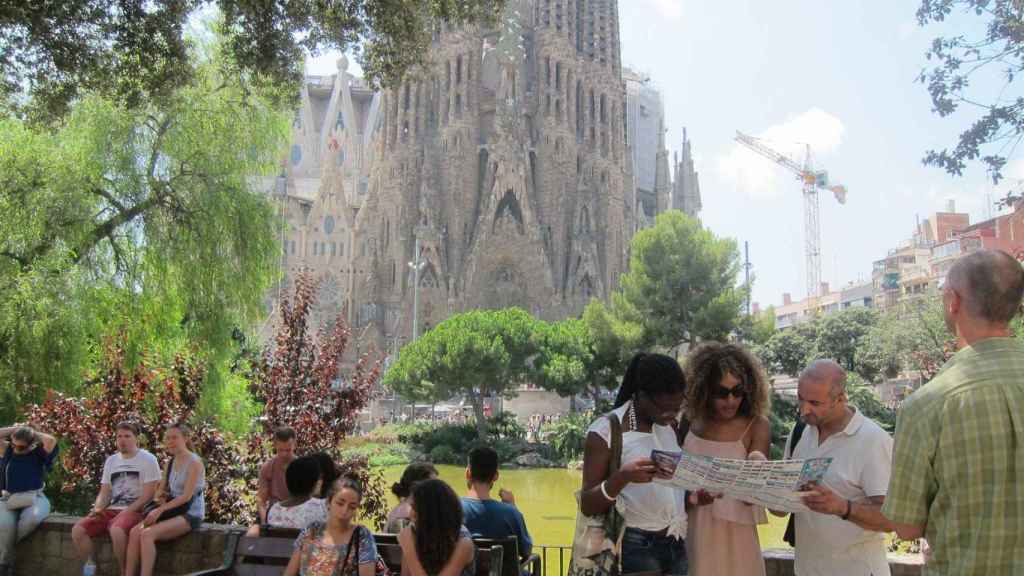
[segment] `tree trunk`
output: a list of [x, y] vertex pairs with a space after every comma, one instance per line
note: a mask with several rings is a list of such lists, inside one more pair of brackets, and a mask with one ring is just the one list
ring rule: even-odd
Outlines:
[[487, 434], [487, 425], [483, 407], [483, 398], [479, 393], [474, 390], [468, 393], [476, 420], [476, 425], [478, 437], [481, 441], [486, 440]]

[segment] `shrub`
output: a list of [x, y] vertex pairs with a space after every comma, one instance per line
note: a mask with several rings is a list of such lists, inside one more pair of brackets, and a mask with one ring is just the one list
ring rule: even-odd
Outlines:
[[564, 416], [556, 421], [545, 424], [540, 434], [550, 446], [554, 455], [559, 459], [567, 462], [581, 459], [583, 454], [587, 429], [594, 418], [594, 413], [588, 411], [570, 414]]
[[429, 455], [432, 462], [443, 464], [459, 464], [461, 459], [457, 455], [455, 451], [448, 445], [440, 444], [430, 450]]
[[505, 411], [503, 411], [488, 420], [488, 427], [489, 435], [501, 438], [522, 440], [526, 438], [527, 431], [525, 427], [517, 421], [515, 414]]
[[191, 421], [197, 450], [204, 460], [207, 477], [206, 500], [209, 519], [218, 522], [239, 522], [247, 519], [247, 510], [237, 481], [242, 460], [237, 450], [227, 444], [218, 430], [208, 423], [194, 418], [205, 373], [201, 363], [191, 354], [180, 353], [168, 369], [150, 365], [145, 358], [131, 374], [123, 370], [125, 350], [121, 339], [106, 342], [102, 368], [90, 398], [71, 398], [52, 391], [41, 405], [27, 407], [29, 421], [59, 438], [63, 447], [61, 458], [63, 470], [52, 478], [50, 491], [61, 491], [53, 499], [67, 512], [82, 513], [87, 510], [99, 488], [103, 465], [107, 456], [115, 451], [115, 428], [118, 422], [130, 419], [141, 428], [141, 444], [158, 454], [157, 444], [167, 426], [178, 421]]
[[150, 363], [145, 356], [132, 373], [123, 371], [125, 352], [122, 340], [109, 341], [104, 350], [104, 361], [87, 398], [74, 398], [51, 392], [43, 405], [27, 407], [29, 421], [61, 439], [63, 471], [52, 478], [65, 494], [75, 494], [76, 498], [54, 498], [72, 507], [67, 512], [84, 512], [98, 489], [104, 460], [114, 451], [115, 425], [124, 419], [138, 422], [151, 450], [168, 424], [191, 419], [197, 450], [204, 459], [207, 479], [206, 498], [208, 520], [223, 523], [249, 524], [255, 517], [254, 501], [260, 465], [270, 457], [270, 429], [284, 424], [295, 428], [301, 452], [326, 451], [334, 457], [342, 471], [359, 477], [366, 489], [363, 500], [363, 517], [380, 527], [386, 518], [388, 503], [381, 471], [372, 471], [365, 454], [343, 459], [339, 445], [355, 427], [355, 415], [370, 399], [370, 390], [379, 377], [379, 364], [370, 365], [366, 355], [358, 359], [350, 379], [343, 380], [338, 370], [351, 333], [341, 318], [314, 343], [305, 326], [316, 284], [304, 273], [297, 279], [294, 304], [282, 300], [282, 326], [274, 345], [258, 358], [248, 358], [249, 371], [239, 376], [249, 378], [253, 398], [263, 406], [263, 414], [254, 430], [240, 441], [230, 443], [211, 423], [195, 419], [205, 372], [193, 353], [180, 353], [169, 368]]

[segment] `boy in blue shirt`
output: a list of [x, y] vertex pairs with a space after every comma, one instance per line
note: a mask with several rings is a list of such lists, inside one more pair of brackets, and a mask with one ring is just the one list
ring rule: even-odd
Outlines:
[[510, 491], [500, 490], [501, 503], [491, 498], [491, 491], [499, 476], [498, 469], [498, 455], [491, 447], [483, 446], [473, 449], [470, 453], [466, 474], [468, 493], [462, 500], [465, 526], [474, 537], [493, 538], [506, 538], [513, 535], [517, 538], [519, 555], [524, 559], [528, 557], [532, 549], [532, 541], [526, 527], [522, 513], [515, 507], [514, 495]]

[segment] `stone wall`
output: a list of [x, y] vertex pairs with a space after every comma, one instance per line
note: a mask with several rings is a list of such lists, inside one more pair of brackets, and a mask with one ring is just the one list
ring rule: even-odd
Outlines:
[[[80, 565], [74, 554], [70, 530], [78, 518], [62, 515], [52, 515], [30, 536], [18, 544], [15, 576], [79, 576]], [[242, 532], [243, 527], [205, 524], [199, 530], [172, 542], [158, 544], [157, 576], [181, 576], [195, 571], [219, 567], [225, 559], [230, 532]], [[767, 576], [793, 576], [793, 551], [784, 549], [764, 550]], [[920, 576], [923, 564], [920, 555], [889, 555], [892, 576]], [[95, 540], [99, 565], [98, 576], [115, 576], [109, 537], [103, 537]]]
[[[794, 576], [794, 569], [793, 564], [794, 558], [792, 549], [768, 549], [763, 552], [766, 568], [766, 576]], [[923, 561], [921, 555], [888, 554], [888, 558], [891, 572], [891, 576], [918, 576], [922, 575]]]
[[[79, 518], [56, 514], [50, 516], [39, 528], [17, 546], [17, 552], [15, 576], [77, 576], [81, 574], [81, 566], [75, 555], [70, 529]], [[200, 529], [171, 542], [157, 544], [158, 553], [156, 567], [156, 576], [178, 576], [201, 570], [219, 567], [224, 561], [230, 531], [241, 531], [241, 527], [235, 527], [212, 524], [204, 524]], [[111, 544], [109, 538], [105, 536], [94, 540], [95, 553], [98, 563], [97, 576], [116, 576], [117, 572], [113, 563]]]

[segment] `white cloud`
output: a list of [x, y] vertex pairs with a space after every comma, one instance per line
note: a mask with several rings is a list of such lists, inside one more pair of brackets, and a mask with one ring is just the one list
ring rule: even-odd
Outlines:
[[658, 12], [661, 17], [671, 21], [677, 21], [682, 17], [683, 9], [683, 0], [643, 0], [649, 5], [653, 7]]
[[[842, 120], [818, 108], [812, 108], [754, 135], [764, 140], [769, 147], [792, 158], [802, 165], [804, 159], [806, 144], [810, 145], [814, 157], [831, 153], [839, 147], [845, 129]], [[737, 190], [755, 196], [776, 196], [790, 192], [799, 187], [793, 174], [739, 143], [735, 143], [729, 151], [717, 159], [717, 170], [724, 181], [730, 184]]]

